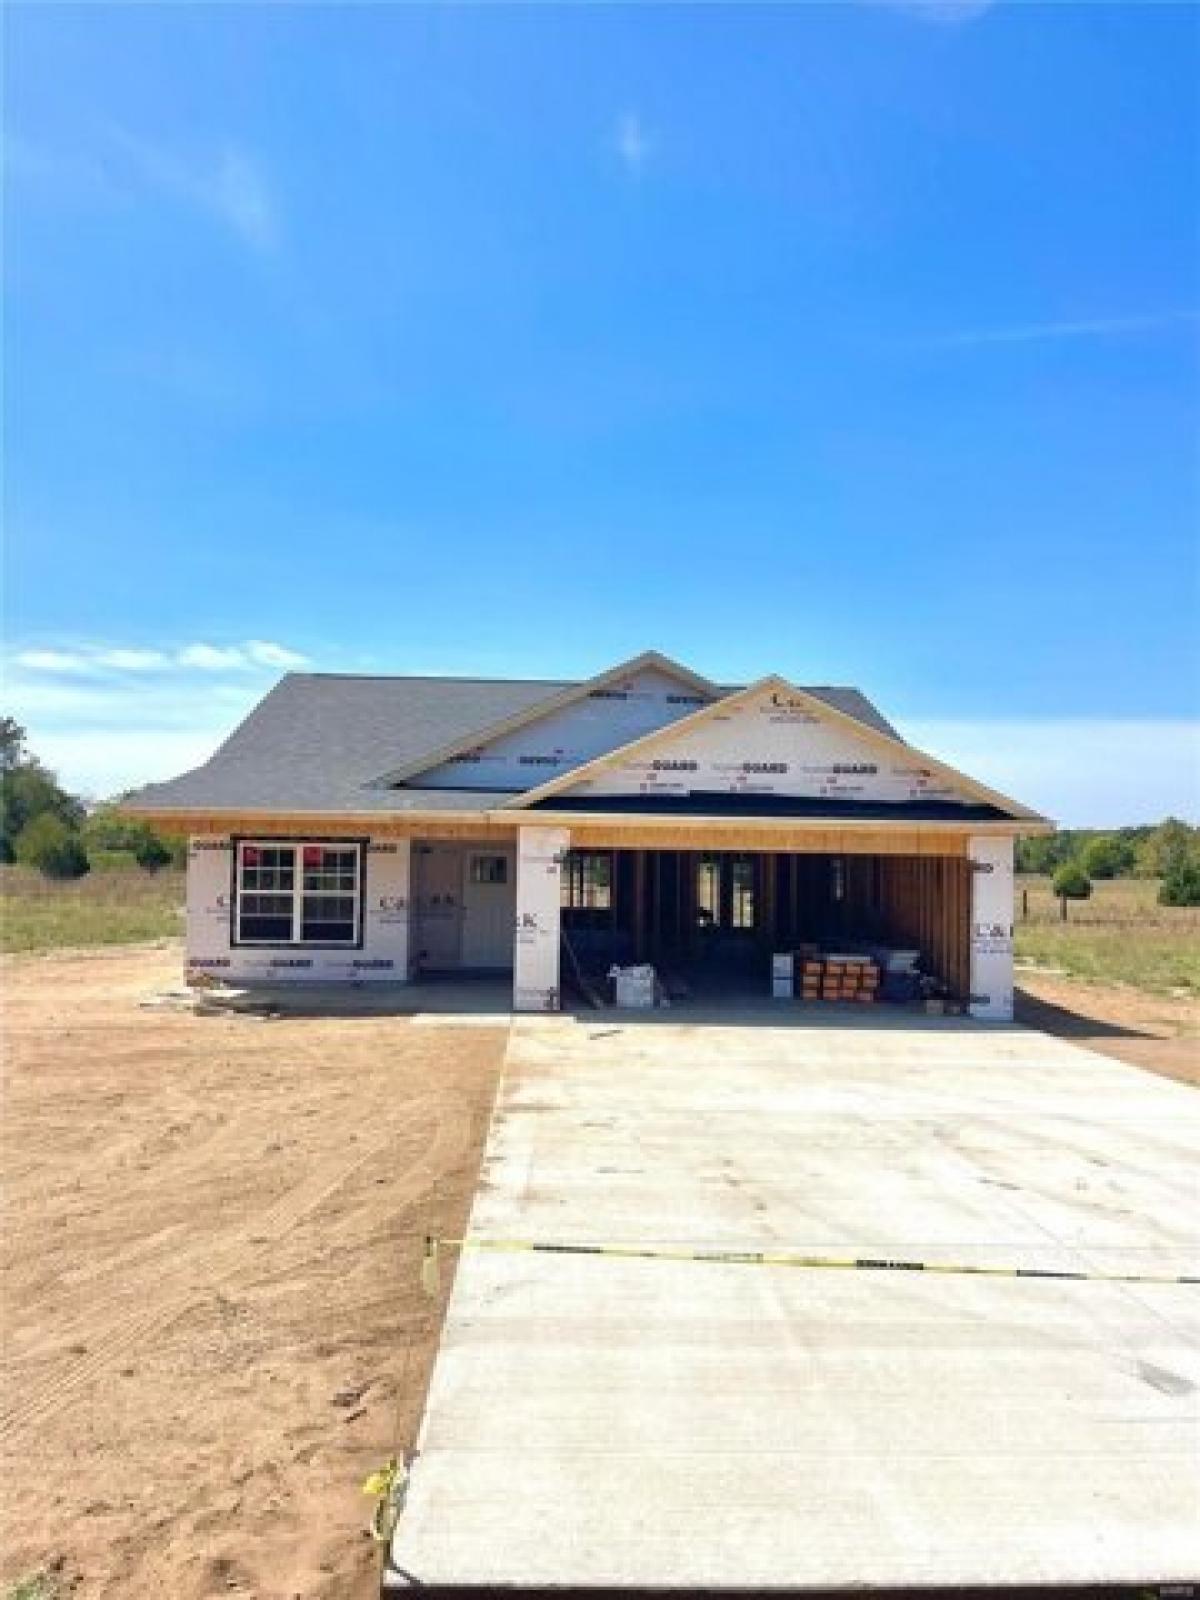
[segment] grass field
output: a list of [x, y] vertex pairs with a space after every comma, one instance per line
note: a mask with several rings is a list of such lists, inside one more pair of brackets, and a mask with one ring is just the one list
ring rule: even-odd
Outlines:
[[35, 871], [17, 866], [0, 866], [0, 951], [15, 952], [130, 943], [183, 934], [184, 873], [170, 868], [153, 874], [114, 863], [111, 869], [98, 868], [79, 880], [64, 882], [46, 879]]
[[1200, 995], [1200, 908], [1165, 907], [1157, 905], [1157, 880], [1121, 879], [1095, 882], [1091, 900], [1068, 903], [1068, 922], [1062, 922], [1059, 903], [1052, 893], [1049, 878], [1029, 876], [1017, 879], [1015, 941], [1017, 959], [1097, 982], [1128, 983], [1154, 992], [1183, 991]]
[[[1019, 877], [1016, 898], [1016, 949], [1018, 960], [1094, 981], [1126, 983], [1157, 992], [1181, 990], [1200, 995], [1200, 908], [1159, 907], [1156, 881], [1127, 879], [1096, 882], [1091, 901], [1070, 903], [1065, 924], [1047, 877]], [[129, 865], [127, 858], [101, 862], [86, 878], [66, 883], [52, 881], [19, 866], [0, 866], [0, 950], [31, 951], [130, 943], [183, 933], [184, 873], [171, 868], [152, 875]]]

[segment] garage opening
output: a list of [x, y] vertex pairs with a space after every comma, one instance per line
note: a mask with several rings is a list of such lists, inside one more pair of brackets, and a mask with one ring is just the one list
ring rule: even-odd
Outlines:
[[602, 984], [611, 966], [652, 963], [667, 987], [705, 996], [769, 994], [772, 956], [797, 951], [916, 951], [919, 971], [937, 983], [949, 1000], [964, 1005], [970, 996], [970, 868], [965, 857], [717, 851], [578, 849], [570, 851], [563, 865], [561, 899], [565, 987], [576, 970], [592, 985]]

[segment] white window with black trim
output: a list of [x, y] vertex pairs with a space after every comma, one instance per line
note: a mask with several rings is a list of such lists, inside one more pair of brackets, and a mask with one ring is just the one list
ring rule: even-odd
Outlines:
[[359, 842], [242, 840], [237, 843], [235, 874], [234, 944], [239, 945], [354, 946], [360, 943], [363, 845]]

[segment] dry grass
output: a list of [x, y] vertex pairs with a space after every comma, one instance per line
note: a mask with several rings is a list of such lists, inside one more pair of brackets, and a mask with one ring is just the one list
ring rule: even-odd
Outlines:
[[1131, 984], [1150, 991], [1200, 994], [1200, 908], [1166, 907], [1157, 904], [1157, 880], [1121, 879], [1095, 882], [1092, 900], [1068, 903], [1068, 921], [1064, 923], [1048, 877], [1022, 876], [1016, 881], [1016, 952], [1018, 960], [1098, 982]]
[[[1157, 903], [1157, 881], [1124, 879], [1096, 883], [1091, 901], [1070, 903], [1065, 924], [1047, 878], [1028, 876], [1017, 879], [1016, 946], [1018, 959], [1079, 978], [1132, 984], [1151, 991], [1200, 993], [1200, 908], [1161, 907]], [[15, 952], [132, 943], [183, 934], [184, 878], [183, 871], [95, 870], [82, 880], [58, 883], [21, 867], [0, 866], [0, 950]], [[1023, 916], [1023, 896], [1027, 896], [1028, 914]]]
[[20, 866], [1, 866], [0, 871], [0, 951], [17, 952], [134, 943], [183, 933], [184, 873], [172, 868], [153, 874], [138, 870], [94, 870], [82, 879], [64, 882], [47, 879], [37, 872]]

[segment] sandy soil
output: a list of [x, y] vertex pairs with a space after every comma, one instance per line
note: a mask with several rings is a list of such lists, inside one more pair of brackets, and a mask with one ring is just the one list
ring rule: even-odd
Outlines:
[[[265, 1021], [138, 1009], [142, 997], [178, 984], [179, 949], [163, 945], [5, 959], [7, 1061], [2, 1126], [7, 1213], [3, 1244], [3, 1382], [0, 1399], [4, 1524], [0, 1572], [6, 1580], [52, 1568], [64, 1594], [109, 1599], [169, 1594], [176, 1600], [243, 1595], [266, 1600], [374, 1600], [376, 1550], [364, 1533], [370, 1503], [359, 1493], [363, 1475], [414, 1438], [435, 1345], [439, 1315], [418, 1289], [419, 1242], [427, 1231], [456, 1234], [465, 1221], [507, 1030], [373, 1017]], [[1154, 1071], [1200, 1081], [1200, 1003], [1023, 973], [1022, 1020]]]
[[436, 1340], [437, 1316], [418, 1288], [419, 1241], [426, 1231], [458, 1233], [466, 1216], [507, 1031], [500, 1027], [431, 1026], [396, 1018], [254, 1020], [139, 1010], [142, 996], [178, 983], [179, 951], [146, 947], [5, 960], [7, 1064], [2, 1124], [7, 1218], [2, 1251], [4, 1336], [0, 1429], [4, 1491], [3, 1578], [54, 1569], [64, 1592], [83, 1597], [232, 1596], [365, 1600], [376, 1595], [375, 1547], [363, 1532], [371, 1505], [359, 1490], [365, 1474], [414, 1437]]
[[1081, 980], [1023, 971], [1017, 975], [1017, 1020], [1155, 1073], [1193, 1084], [1200, 1084], [1200, 1000], [1186, 996], [1159, 996], [1127, 986], [1097, 984]]

